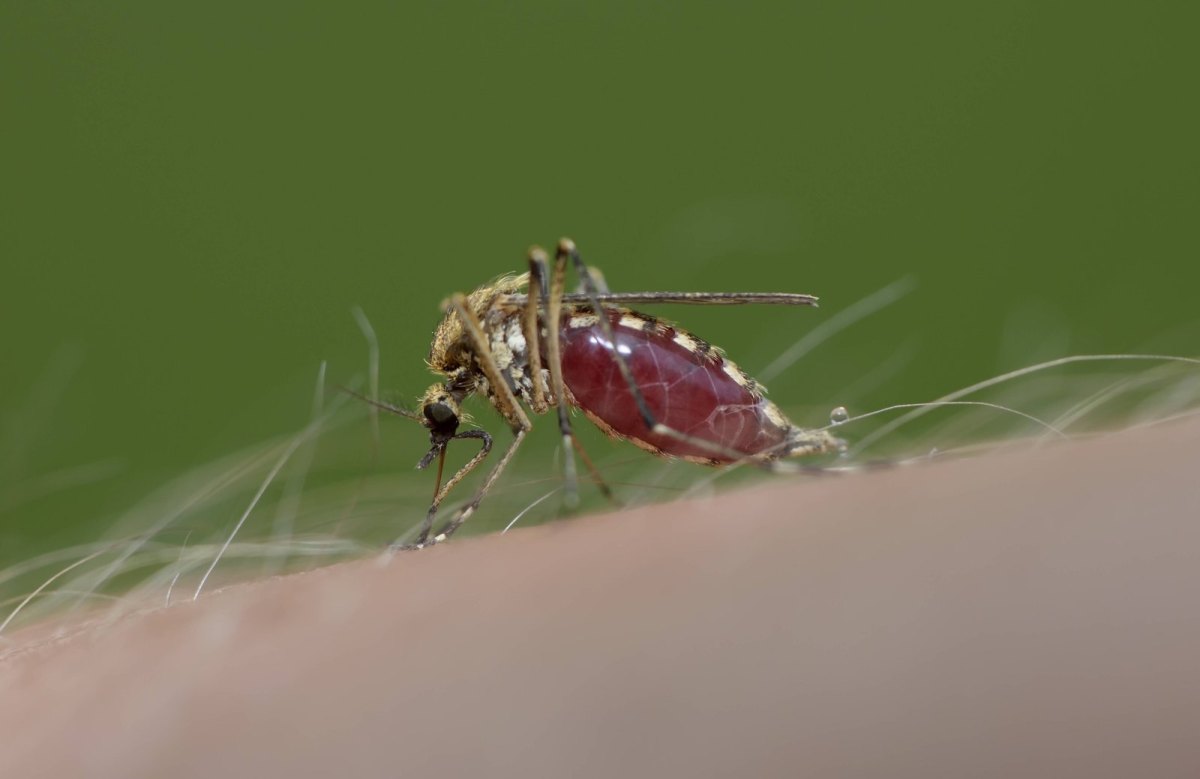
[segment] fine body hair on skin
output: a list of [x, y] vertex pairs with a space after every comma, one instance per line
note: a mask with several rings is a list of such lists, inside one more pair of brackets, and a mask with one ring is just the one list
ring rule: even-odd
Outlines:
[[[359, 403], [343, 392], [326, 398], [326, 365], [318, 367], [310, 420], [294, 434], [185, 474], [125, 514], [107, 537], [20, 563], [0, 572], [0, 647], [16, 627], [52, 618], [68, 625], [84, 614], [112, 621], [131, 609], [198, 598], [217, 581], [225, 582], [311, 568], [381, 550], [379, 538], [395, 531], [395, 520], [418, 515], [420, 479], [408, 478], [410, 497], [396, 488], [400, 476], [378, 470], [381, 434], [378, 405]], [[975, 454], [999, 448], [1037, 449], [1049, 443], [1172, 422], [1195, 413], [1200, 389], [1200, 360], [1166, 355], [1114, 354], [1065, 356], [975, 382], [930, 401], [901, 403], [852, 413], [835, 406], [827, 430], [837, 429], [851, 444], [845, 456], [803, 471], [802, 478]], [[661, 462], [633, 450], [601, 465], [616, 474], [624, 506], [711, 495], [714, 485], [748, 470], [736, 464], [716, 470]], [[536, 515], [544, 519], [557, 513], [555, 497], [561, 493], [554, 459], [530, 464], [537, 476], [515, 474], [501, 489], [500, 520], [491, 524], [506, 531]], [[788, 348], [762, 374], [771, 377], [856, 322], [901, 299], [913, 286], [904, 278], [852, 304]], [[359, 419], [368, 416], [370, 465], [355, 478], [331, 482], [311, 479], [322, 441], [336, 435], [361, 441]], [[356, 308], [353, 313], [367, 345], [367, 394], [379, 398], [379, 342], [365, 314]], [[1005, 396], [978, 396], [1074, 367], [1102, 367], [1104, 372], [1080, 373]], [[944, 416], [943, 421], [890, 448], [887, 443], [928, 416]], [[996, 435], [997, 418], [1013, 421]]]
[[205, 590], [204, 596], [53, 634], [53, 622], [12, 633], [0, 661], [0, 726], [9, 738], [0, 765], [2, 776], [182, 777], [251, 772], [272, 775], [614, 776], [651, 772], [665, 776], [791, 776], [808, 771], [829, 776], [1194, 776], [1200, 768], [1191, 736], [1200, 707], [1194, 672], [1200, 625], [1191, 595], [1200, 585], [1194, 464], [1200, 455], [1198, 420], [1176, 419], [1145, 429], [1090, 436], [1049, 447], [994, 448], [913, 468], [872, 470], [849, 478], [767, 479], [754, 487], [700, 500], [676, 500], [408, 553], [344, 563], [312, 572]]
[[[1185, 735], [1200, 712], [1200, 693], [1187, 683], [1200, 643], [1200, 620], [1186, 595], [1200, 585], [1191, 465], [1200, 454], [1200, 362], [1188, 356], [1122, 354], [1067, 356], [967, 384], [930, 401], [901, 401], [879, 409], [832, 407], [828, 427], [851, 442], [845, 456], [789, 475], [666, 462], [634, 450], [598, 463], [626, 505], [618, 511], [501, 535], [517, 525], [558, 517], [562, 485], [558, 462], [549, 452], [508, 477], [486, 509], [502, 533], [417, 552], [384, 553], [398, 520], [418, 526], [429, 481], [391, 467], [380, 442], [413, 428], [381, 424], [376, 407], [335, 391], [319, 365], [310, 417], [293, 433], [185, 473], [129, 510], [106, 536], [0, 570], [0, 725], [12, 745], [0, 757], [0, 775], [200, 776], [250, 765], [273, 775], [344, 772], [476, 775], [614, 775], [655, 764], [662, 775], [793, 775], [799, 764], [829, 775], [957, 776], [990, 765], [998, 775], [1193, 775], [1200, 767]], [[379, 346], [365, 314], [355, 313], [368, 344], [367, 397], [378, 398]], [[54, 749], [66, 729], [73, 749]]]

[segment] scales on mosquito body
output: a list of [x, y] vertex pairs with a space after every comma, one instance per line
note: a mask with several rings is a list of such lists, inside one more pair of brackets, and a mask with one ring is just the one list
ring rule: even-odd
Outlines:
[[[415, 541], [401, 548], [419, 548], [445, 540], [472, 514], [505, 469], [532, 426], [529, 415], [555, 411], [564, 444], [565, 493], [569, 502], [577, 501], [576, 450], [601, 491], [610, 492], [572, 434], [570, 408], [577, 408], [604, 432], [653, 453], [713, 465], [743, 462], [767, 466], [782, 458], [841, 451], [843, 442], [822, 430], [806, 430], [795, 425], [764, 395], [764, 390], [715, 347], [680, 328], [625, 306], [645, 303], [817, 305], [815, 296], [787, 293], [608, 292], [597, 273], [585, 267], [572, 241], [561, 240], [552, 269], [544, 252], [536, 247], [530, 252], [528, 273], [503, 277], [466, 295], [457, 293], [444, 304], [445, 315], [435, 332], [428, 361], [430, 369], [443, 377], [421, 397], [419, 413], [376, 404], [419, 422], [430, 431], [431, 448], [417, 466], [423, 469], [438, 459], [438, 487]], [[494, 438], [482, 429], [459, 430], [464, 399], [482, 393], [510, 427], [515, 437], [489, 471], [474, 497], [433, 533], [437, 510], [449, 492], [490, 454]], [[441, 471], [448, 442], [470, 438], [480, 442], [480, 450], [443, 484]], [[563, 292], [567, 261], [574, 265], [582, 292]]]

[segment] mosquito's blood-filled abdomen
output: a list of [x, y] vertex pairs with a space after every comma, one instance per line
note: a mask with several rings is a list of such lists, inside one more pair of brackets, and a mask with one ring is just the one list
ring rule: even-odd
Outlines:
[[[617, 348], [625, 359], [656, 421], [688, 436], [743, 454], [784, 453], [789, 431], [770, 417], [770, 402], [737, 378], [740, 374], [717, 353], [696, 348], [694, 340], [673, 329], [617, 311], [608, 312]], [[719, 461], [730, 460], [704, 446], [651, 432], [643, 421], [633, 397], [612, 354], [612, 348], [594, 317], [576, 317], [574, 327], [568, 314], [563, 320], [561, 333], [563, 379], [578, 405], [617, 434], [647, 443], [665, 454]]]

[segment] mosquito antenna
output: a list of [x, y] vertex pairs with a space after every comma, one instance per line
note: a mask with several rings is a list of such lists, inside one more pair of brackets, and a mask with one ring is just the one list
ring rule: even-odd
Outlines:
[[374, 407], [391, 413], [395, 415], [407, 418], [415, 421], [422, 422], [423, 418], [419, 413], [394, 405], [367, 397], [343, 385], [339, 385], [339, 389], [343, 392], [353, 397]]

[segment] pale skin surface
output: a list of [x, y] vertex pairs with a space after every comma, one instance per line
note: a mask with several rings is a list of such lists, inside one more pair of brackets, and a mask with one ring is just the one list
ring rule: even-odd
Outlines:
[[213, 592], [199, 601], [133, 615], [116, 625], [44, 644], [28, 629], [0, 662], [0, 776], [179, 777], [288, 776], [1114, 776], [1200, 776], [1200, 424], [1183, 423], [1029, 451], [988, 454], [842, 478], [785, 478], [711, 500], [655, 506], [398, 554], [386, 567], [374, 559]]

